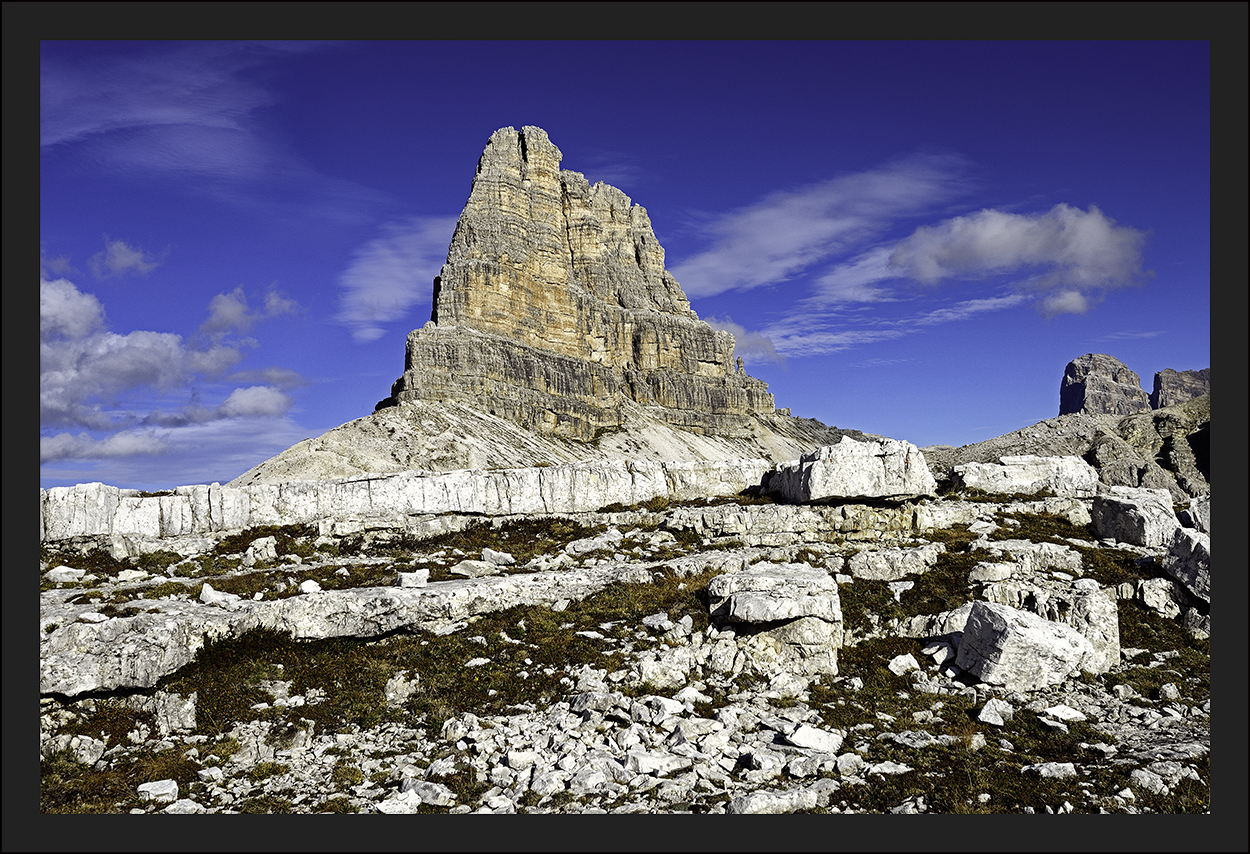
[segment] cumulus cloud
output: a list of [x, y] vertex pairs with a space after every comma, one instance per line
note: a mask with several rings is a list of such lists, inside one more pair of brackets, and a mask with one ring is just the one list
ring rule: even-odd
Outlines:
[[223, 416], [229, 418], [254, 417], [278, 417], [286, 414], [293, 402], [287, 395], [276, 389], [266, 386], [251, 386], [253, 387], [234, 389], [220, 407]]
[[901, 217], [916, 215], [960, 191], [963, 161], [954, 156], [912, 156], [873, 170], [844, 176], [798, 189], [771, 194], [757, 203], [715, 220], [706, 229], [715, 240], [711, 248], [676, 265], [672, 272], [691, 298], [781, 283], [815, 266], [862, 245]]
[[266, 294], [264, 308], [257, 311], [251, 311], [243, 287], [239, 287], [228, 293], [224, 293], [214, 296], [209, 305], [209, 318], [200, 326], [199, 333], [219, 341], [225, 333], [232, 331], [246, 332], [261, 320], [282, 314], [295, 313], [301, 310], [297, 303], [272, 290]]
[[[209, 421], [281, 417], [290, 409], [292, 399], [281, 390], [302, 383], [297, 374], [278, 367], [255, 372], [256, 378], [270, 377], [273, 382], [235, 389], [217, 406], [203, 406], [193, 390], [200, 381], [220, 379], [243, 358], [239, 349], [217, 343], [205, 346], [185, 342], [180, 335], [140, 330], [121, 335], [106, 329], [103, 308], [96, 296], [82, 292], [71, 282], [61, 279], [40, 282], [40, 430], [85, 429], [115, 435], [102, 439], [65, 432], [42, 439], [45, 453], [61, 459], [157, 452], [160, 440], [151, 432], [133, 432], [136, 427], [179, 427]], [[171, 394], [185, 396], [190, 389], [190, 401], [171, 413], [152, 405], [155, 398]]]
[[109, 241], [106, 236], [104, 250], [92, 256], [89, 262], [93, 274], [97, 279], [114, 278], [133, 272], [145, 275], [158, 266], [162, 262], [140, 249], [130, 246], [122, 240]]
[[409, 319], [405, 316], [415, 305], [428, 304], [432, 291], [432, 282], [444, 262], [457, 219], [453, 217], [414, 217], [383, 226], [381, 235], [355, 251], [351, 263], [339, 278], [341, 293], [338, 320], [351, 328], [355, 341], [364, 343], [376, 340], [385, 334], [384, 324]]
[[1063, 203], [1042, 214], [1022, 215], [987, 209], [968, 216], [955, 217], [933, 226], [923, 226], [895, 247], [888, 260], [896, 274], [930, 285], [951, 278], [979, 278], [991, 275], [1031, 270], [1030, 276], [1019, 283], [1019, 288], [1040, 293], [1043, 313], [1083, 313], [1090, 305], [1090, 294], [1135, 283], [1141, 276], [1145, 233], [1126, 226], [1119, 226], [1092, 204], [1087, 212]]
[[729, 318], [708, 317], [704, 320], [714, 329], [732, 332], [735, 339], [735, 353], [745, 361], [755, 358], [759, 358], [779, 364], [784, 364], [784, 357], [778, 354], [771, 339], [759, 332], [749, 331]]
[[99, 328], [104, 322], [103, 306], [94, 295], [81, 293], [69, 280], [61, 279], [50, 281], [41, 278], [40, 289], [40, 340], [62, 338], [82, 338]]

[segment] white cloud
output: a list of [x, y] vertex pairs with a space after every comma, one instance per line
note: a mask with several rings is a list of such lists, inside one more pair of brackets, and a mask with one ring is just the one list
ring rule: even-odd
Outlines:
[[1040, 304], [1039, 308], [1046, 317], [1064, 313], [1084, 314], [1089, 309], [1089, 299], [1079, 291], [1067, 289], [1046, 296]]
[[889, 259], [892, 251], [891, 247], [877, 247], [835, 267], [814, 281], [813, 295], [804, 302], [811, 304], [829, 304], [851, 302], [880, 302], [893, 300], [890, 293], [876, 284], [881, 281], [896, 278], [897, 274], [889, 267]]
[[[868, 318], [857, 312], [852, 313], [813, 310], [801, 304], [785, 318], [765, 328], [762, 333], [775, 344], [777, 352], [788, 357], [824, 355], [843, 351], [856, 347], [895, 339], [918, 332], [929, 326], [966, 320], [980, 314], [1008, 309], [1028, 299], [1019, 293], [1001, 296], [961, 301], [955, 305], [891, 320]], [[897, 361], [876, 359], [870, 364], [879, 365]]]
[[951, 307], [936, 310], [903, 321], [911, 325], [924, 326], [963, 320], [978, 314], [990, 311], [996, 311], [1012, 307], [1024, 301], [1025, 297], [1019, 294], [1013, 294], [1005, 296], [962, 301]]
[[[318, 435], [328, 428], [309, 429], [287, 418], [246, 418], [221, 420], [160, 431], [131, 431], [92, 445], [85, 443], [74, 444], [75, 437], [50, 445], [48, 439], [41, 438], [41, 454], [63, 450], [79, 452], [44, 460], [40, 468], [41, 484], [46, 487], [96, 481], [127, 488], [166, 489], [181, 485], [229, 481], [255, 465], [308, 437]], [[109, 449], [122, 451], [132, 442], [135, 453], [111, 456], [97, 453], [99, 446], [109, 442]], [[155, 443], [141, 444], [142, 436], [150, 436], [164, 447], [162, 453]]]
[[72, 459], [95, 459], [125, 457], [140, 455], [161, 455], [168, 451], [168, 443], [154, 432], [123, 431], [100, 440], [95, 439], [85, 432], [75, 435], [61, 433], [51, 437], [40, 437], [40, 464]]
[[1133, 228], [1118, 225], [1092, 204], [1088, 212], [1062, 203], [1043, 214], [1021, 215], [986, 209], [971, 215], [952, 218], [935, 226], [923, 226], [896, 246], [888, 261], [895, 273], [929, 285], [950, 278], [976, 278], [1028, 270], [1037, 271], [1018, 284], [1021, 289], [1043, 293], [1041, 307], [1044, 313], [1084, 312], [1089, 306], [1089, 293], [1130, 285], [1142, 276], [1142, 251], [1146, 234]]
[[[139, 425], [150, 427], [178, 427], [217, 420], [284, 416], [292, 401], [280, 388], [297, 386], [303, 380], [293, 372], [278, 367], [252, 372], [259, 379], [272, 378], [274, 383], [234, 389], [219, 406], [202, 406], [194, 389], [199, 381], [219, 379], [243, 358], [239, 349], [217, 343], [205, 347], [188, 344], [177, 334], [140, 330], [121, 335], [105, 329], [103, 308], [94, 295], [81, 293], [69, 280], [40, 282], [40, 430], [76, 428], [114, 434], [113, 440], [63, 434], [47, 438], [47, 452], [78, 459], [96, 451], [105, 456], [154, 452], [154, 434], [126, 432]], [[153, 405], [165, 394], [185, 395], [190, 391], [190, 401], [171, 413]], [[221, 315], [220, 303], [213, 316]]]
[[158, 266], [160, 261], [142, 250], [130, 246], [122, 240], [109, 241], [106, 237], [106, 249], [92, 256], [89, 263], [94, 276], [98, 279], [119, 277], [129, 272], [133, 272], [145, 275]]
[[704, 321], [714, 329], [732, 332], [735, 339], [735, 353], [745, 361], [758, 357], [771, 362], [783, 364], [785, 358], [778, 354], [771, 339], [760, 332], [749, 331], [729, 318], [707, 317]]
[[382, 234], [354, 252], [352, 262], [339, 278], [341, 293], [338, 320], [349, 326], [356, 341], [362, 343], [376, 340], [385, 334], [384, 324], [403, 321], [412, 327], [412, 318], [405, 316], [415, 305], [428, 304], [433, 288], [432, 283], [445, 260], [457, 219], [453, 217], [414, 217], [382, 226]]
[[102, 305], [94, 295], [81, 293], [72, 283], [65, 279], [50, 281], [41, 278], [40, 287], [40, 340], [63, 337], [81, 338], [93, 332], [103, 324], [104, 314]]
[[285, 415], [293, 402], [287, 395], [276, 389], [266, 386], [251, 386], [253, 387], [235, 389], [227, 398], [220, 408], [223, 416], [229, 418], [254, 417], [276, 417]]
[[172, 186], [254, 209], [262, 205], [273, 218], [292, 214], [307, 227], [309, 216], [355, 224], [381, 206], [394, 204], [386, 193], [319, 173], [291, 146], [263, 109], [277, 102], [277, 94], [259, 82], [258, 68], [272, 68], [285, 56], [325, 49], [333, 44], [295, 41], [181, 41], [100, 43], [88, 50], [67, 49], [59, 42], [43, 42], [40, 66], [40, 149], [64, 148], [62, 155], [89, 158], [94, 169], [159, 180]]
[[1157, 337], [1166, 334], [1162, 329], [1155, 331], [1127, 331], [1112, 333], [1102, 337], [1100, 340], [1133, 340]]
[[264, 310], [251, 311], [242, 286], [229, 293], [224, 293], [214, 296], [209, 305], [209, 318], [200, 326], [199, 333], [218, 340], [228, 331], [246, 332], [261, 320], [278, 315], [299, 312], [300, 308], [297, 303], [272, 290], [266, 294]]
[[959, 192], [962, 160], [951, 156], [913, 156], [870, 171], [844, 176], [798, 189], [774, 193], [757, 203], [717, 219], [707, 229], [716, 240], [711, 248], [676, 265], [672, 272], [688, 295], [693, 298], [781, 283], [841, 253], [852, 251], [902, 217], [914, 215]]

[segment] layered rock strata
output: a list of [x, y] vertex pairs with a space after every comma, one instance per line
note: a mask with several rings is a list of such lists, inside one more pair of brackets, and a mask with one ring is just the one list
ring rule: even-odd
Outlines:
[[750, 416], [774, 414], [774, 403], [765, 383], [749, 376], [733, 361], [734, 337], [699, 320], [675, 279], [664, 269], [664, 256], [645, 210], [619, 190], [601, 182], [591, 185], [581, 173], [560, 169], [562, 154], [540, 127], [508, 128], [494, 132], [480, 158], [469, 199], [457, 224], [446, 261], [435, 283], [432, 321], [408, 336], [404, 371], [385, 403], [430, 400], [466, 402], [540, 432], [590, 440], [601, 430], [621, 427], [619, 404], [625, 398], [648, 407], [664, 421], [697, 434], [744, 435], [750, 432]]

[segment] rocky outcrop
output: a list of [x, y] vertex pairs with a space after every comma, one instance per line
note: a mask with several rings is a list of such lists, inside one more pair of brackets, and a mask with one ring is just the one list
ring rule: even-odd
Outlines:
[[1151, 409], [1150, 399], [1142, 389], [1139, 376], [1116, 358], [1105, 354], [1085, 354], [1067, 364], [1061, 385], [1059, 415], [1078, 413], [1122, 416]]
[[1210, 393], [1210, 367], [1199, 370], [1176, 371], [1171, 368], [1155, 373], [1153, 390], [1150, 395], [1151, 408], [1159, 409], [1190, 400]]
[[761, 491], [788, 503], [805, 503], [867, 499], [911, 499], [936, 493], [936, 484], [919, 449], [908, 442], [890, 439], [861, 442], [845, 437], [836, 444], [822, 447], [804, 455], [797, 461], [781, 465], [764, 480]]
[[842, 616], [836, 584], [827, 572], [802, 564], [777, 564], [761, 563], [737, 572], [716, 576], [708, 586], [709, 607], [712, 619], [721, 625], [729, 625], [748, 636], [738, 641], [752, 670], [770, 675], [782, 670], [806, 675], [837, 674], [837, 651], [843, 644]]
[[1167, 490], [1176, 502], [1187, 501], [1189, 497], [1209, 492], [1210, 450], [1210, 394], [1161, 409], [1122, 417], [1082, 414], [1063, 415], [986, 441], [957, 448], [941, 444], [920, 449], [938, 481], [951, 481], [953, 468], [970, 463], [999, 464], [1008, 456], [1030, 455], [1048, 457], [1079, 456], [1096, 469], [1101, 484]]
[[408, 336], [404, 375], [392, 386], [392, 401], [453, 400], [467, 402], [538, 432], [591, 440], [599, 430], [620, 428], [619, 401], [627, 398], [651, 409], [662, 421], [698, 434], [744, 435], [750, 432], [751, 416], [774, 414], [774, 403], [765, 383], [748, 376], [733, 360], [734, 337], [699, 320], [675, 279], [664, 269], [664, 256], [645, 210], [619, 190], [600, 182], [592, 186], [582, 174], [560, 169], [562, 154], [541, 128], [506, 128], [493, 133], [480, 159], [470, 196], [457, 225], [446, 261], [435, 282], [432, 321]]

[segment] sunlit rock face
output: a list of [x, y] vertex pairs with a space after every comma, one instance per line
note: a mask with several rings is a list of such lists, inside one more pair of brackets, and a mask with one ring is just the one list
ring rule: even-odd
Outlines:
[[404, 371], [385, 402], [462, 401], [543, 433], [586, 439], [600, 429], [621, 427], [620, 402], [636, 401], [665, 423], [703, 435], [746, 436], [755, 416], [774, 414], [774, 402], [765, 385], [734, 364], [734, 337], [699, 320], [677, 282], [664, 268], [664, 256], [645, 210], [619, 190], [601, 182], [591, 185], [581, 173], [559, 169], [562, 153], [539, 127], [495, 131], [480, 159], [469, 199], [457, 224], [445, 265], [435, 283], [432, 321], [408, 335]]

